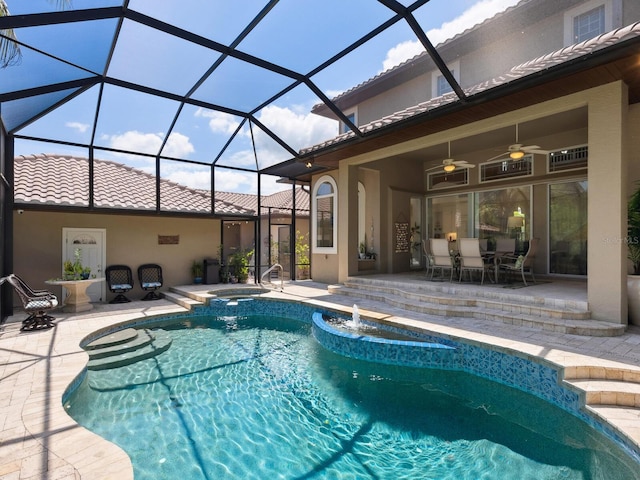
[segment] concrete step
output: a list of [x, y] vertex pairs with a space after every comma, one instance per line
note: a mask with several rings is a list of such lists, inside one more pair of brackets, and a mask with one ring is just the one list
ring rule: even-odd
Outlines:
[[120, 344], [129, 342], [135, 339], [138, 335], [138, 330], [131, 328], [127, 328], [99, 338], [82, 347], [87, 350], [101, 349]]
[[585, 379], [581, 380], [572, 380], [567, 382], [585, 392], [585, 401], [587, 405], [609, 405], [639, 408], [638, 412], [640, 415], [640, 383], [635, 383], [613, 380], [601, 380]]
[[127, 329], [135, 332], [135, 337], [130, 337], [128, 341], [104, 346], [99, 348], [94, 346], [94, 348], [88, 350], [88, 352], [90, 359], [96, 359], [118, 355], [140, 349], [154, 341], [154, 336], [146, 331], [145, 330]]
[[91, 358], [88, 363], [87, 368], [90, 370], [101, 370], [121, 367], [146, 359], [151, 358], [165, 351], [171, 346], [172, 340], [170, 336], [165, 332], [161, 330], [154, 330], [152, 336], [153, 340], [145, 345], [131, 350], [128, 348], [127, 344], [122, 344], [122, 350], [118, 353], [113, 352], [109, 356], [97, 358]]
[[586, 408], [595, 416], [603, 421], [603, 423], [610, 425], [623, 437], [629, 438], [636, 448], [640, 448], [640, 409], [621, 406], [601, 405], [588, 405]]
[[187, 295], [182, 292], [175, 290], [174, 291], [175, 287], [173, 287], [168, 291], [164, 293], [164, 298], [183, 307], [188, 309], [192, 309], [193, 307], [205, 305], [207, 301], [200, 300]]
[[590, 312], [577, 306], [556, 302], [557, 306], [516, 295], [499, 292], [483, 292], [479, 289], [479, 296], [473, 292], [453, 286], [425, 285], [415, 286], [405, 283], [397, 283], [361, 277], [350, 278], [342, 285], [330, 285], [327, 290], [331, 293], [382, 302], [395, 307], [430, 315], [449, 317], [483, 319], [555, 332], [593, 336], [621, 336], [627, 328], [623, 325], [590, 319]]
[[640, 384], [640, 367], [612, 365], [594, 364], [590, 365], [581, 360], [581, 365], [569, 366], [565, 366], [563, 372], [565, 381], [582, 380], [613, 380]]

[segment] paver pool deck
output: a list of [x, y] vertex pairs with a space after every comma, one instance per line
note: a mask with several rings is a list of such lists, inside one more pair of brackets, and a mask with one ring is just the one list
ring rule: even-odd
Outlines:
[[[19, 332], [20, 324], [25, 314], [18, 312], [0, 327], [0, 478], [7, 480], [132, 479], [133, 471], [129, 458], [120, 448], [76, 424], [65, 412], [62, 402], [63, 393], [88, 363], [88, 354], [78, 345], [87, 335], [110, 326], [137, 319], [188, 311], [185, 307], [164, 299], [151, 302], [136, 301], [126, 304], [97, 304], [93, 311], [77, 313], [55, 312], [57, 326], [50, 330], [35, 332]], [[630, 326], [622, 336], [594, 337], [555, 333], [472, 318], [437, 318], [392, 307], [384, 303], [328, 293], [326, 284], [304, 281], [285, 284], [284, 292], [269, 292], [266, 296], [309, 302], [350, 312], [354, 303], [358, 304], [360, 315], [413, 325], [431, 332], [469, 339], [511, 351], [517, 351], [552, 362], [575, 377], [589, 379], [589, 369], [604, 369], [630, 373], [640, 379], [640, 327]], [[614, 407], [603, 412], [607, 420], [636, 444], [640, 446], [640, 401], [634, 414]], [[587, 295], [568, 286], [564, 292], [562, 282], [553, 282], [553, 295]], [[628, 384], [632, 396], [640, 382]], [[533, 288], [529, 291], [544, 295], [544, 291]], [[211, 290], [214, 286], [198, 287]]]

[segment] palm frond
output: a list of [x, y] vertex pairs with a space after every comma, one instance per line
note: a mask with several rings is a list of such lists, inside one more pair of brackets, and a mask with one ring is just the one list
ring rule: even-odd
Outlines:
[[[16, 37], [15, 32], [11, 29], [7, 30], [0, 30], [0, 69], [6, 68], [6, 67], [19, 64], [21, 61], [22, 57], [19, 45], [16, 42]], [[0, 0], [0, 17], [9, 16], [10, 14], [8, 7], [4, 0]]]

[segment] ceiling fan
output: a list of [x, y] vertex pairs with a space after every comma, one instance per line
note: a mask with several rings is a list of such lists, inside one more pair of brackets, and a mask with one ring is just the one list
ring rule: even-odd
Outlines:
[[495, 156], [488, 160], [489, 161], [502, 157], [508, 154], [511, 159], [516, 161], [521, 159], [527, 154], [533, 153], [536, 154], [548, 154], [549, 152], [545, 150], [541, 150], [541, 147], [537, 145], [530, 145], [526, 146], [518, 142], [518, 124], [515, 125], [516, 130], [515, 143], [508, 146], [507, 151]]
[[475, 168], [475, 165], [469, 163], [463, 160], [457, 161], [451, 158], [450, 147], [450, 142], [448, 142], [448, 157], [442, 161], [442, 164], [425, 170], [426, 171], [430, 171], [437, 170], [442, 168], [444, 172], [449, 173], [453, 172], [457, 168]]

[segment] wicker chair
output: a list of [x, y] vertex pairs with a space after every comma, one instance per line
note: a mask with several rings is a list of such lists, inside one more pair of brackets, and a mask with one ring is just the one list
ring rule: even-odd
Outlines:
[[125, 265], [111, 265], [106, 268], [105, 275], [107, 285], [110, 291], [118, 295], [108, 303], [124, 303], [132, 301], [123, 294], [132, 289], [134, 284], [133, 276], [131, 268]]
[[157, 289], [161, 288], [163, 284], [162, 269], [158, 264], [144, 264], [138, 267], [138, 277], [141, 287], [148, 293], [141, 299], [145, 301], [162, 299], [162, 297], [155, 292]]
[[23, 308], [29, 315], [22, 323], [21, 331], [29, 331], [49, 329], [56, 325], [52, 322], [56, 318], [46, 313], [58, 306], [58, 299], [54, 294], [47, 290], [34, 290], [25, 282], [21, 278], [14, 274], [8, 276], [0, 279], [0, 284], [7, 282], [12, 285], [19, 297], [23, 305]]

